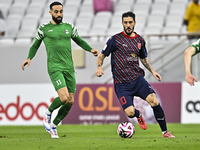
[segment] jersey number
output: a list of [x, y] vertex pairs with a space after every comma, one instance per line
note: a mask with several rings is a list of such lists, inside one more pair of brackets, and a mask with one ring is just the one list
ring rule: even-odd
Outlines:
[[127, 103], [126, 99], [123, 95], [120, 99], [120, 100], [122, 106]]
[[61, 83], [60, 79], [56, 81], [57, 85], [57, 86], [61, 85]]

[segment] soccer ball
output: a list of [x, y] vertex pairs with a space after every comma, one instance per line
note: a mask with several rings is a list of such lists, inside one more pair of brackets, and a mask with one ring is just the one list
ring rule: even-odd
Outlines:
[[134, 135], [135, 131], [135, 129], [132, 123], [126, 121], [121, 123], [118, 125], [118, 127], [117, 132], [120, 137], [123, 138], [130, 138]]

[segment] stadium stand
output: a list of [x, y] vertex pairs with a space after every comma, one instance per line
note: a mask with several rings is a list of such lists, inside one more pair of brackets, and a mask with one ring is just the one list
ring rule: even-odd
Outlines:
[[143, 3], [135, 3], [137, 4], [133, 5], [133, 12], [137, 15], [141, 15], [139, 14], [146, 15], [146, 17], [149, 13], [150, 11], [151, 3], [150, 5], [146, 3], [142, 4]]
[[[86, 34], [95, 36], [102, 28], [101, 36], [102, 35], [109, 32], [109, 34], [122, 30], [121, 23], [121, 14], [126, 11], [133, 11], [136, 15], [136, 20], [137, 24], [135, 29], [141, 34], [153, 33], [150, 29], [157, 26], [158, 30], [156, 33], [171, 33], [170, 28], [174, 27], [177, 29], [177, 33], [185, 33], [185, 29], [181, 23], [186, 7], [190, 0], [147, 0], [113, 0], [114, 8], [114, 13], [109, 14], [102, 19], [99, 15], [105, 12], [100, 12], [94, 15], [93, 4], [93, 0], [57, 0], [63, 3], [64, 11], [64, 20], [71, 23], [76, 24], [78, 28], [81, 35], [86, 35]], [[0, 7], [6, 20], [8, 30], [6, 37], [21, 37], [25, 35], [27, 31], [23, 27], [25, 23], [22, 23], [26, 20], [31, 20], [36, 21], [36, 23], [32, 23], [28, 26], [31, 28], [31, 32], [25, 36], [31, 38], [34, 34], [31, 33], [36, 31], [36, 30], [40, 24], [48, 22], [51, 18], [49, 14], [49, 5], [53, 0], [0, 0]], [[81, 25], [80, 21], [84, 21], [85, 25]], [[15, 23], [15, 26], [12, 24]]]
[[[160, 14], [156, 14], [154, 15], [150, 15], [147, 20], [147, 24], [145, 28], [144, 34], [147, 34], [146, 30], [147, 31], [149, 31], [152, 33], [153, 35], [153, 32], [155, 29], [159, 30], [154, 32], [158, 33], [156, 34], [160, 34], [164, 24], [165, 16], [165, 15]], [[153, 31], [151, 31], [150, 30], [150, 28], [155, 28]], [[148, 34], [150, 33], [148, 32], [148, 33]]]
[[167, 5], [172, 1], [168, 0], [163, 0], [165, 1], [161, 0], [154, 0], [155, 5], [157, 3], [162, 3], [163, 5]]
[[136, 0], [136, 4], [146, 4], [150, 5], [154, 2], [151, 0], [147, 0], [149, 1], [145, 0]]
[[79, 12], [79, 16], [77, 17], [88, 18], [86, 17], [93, 18], [94, 14], [94, 13], [92, 5], [88, 4], [85, 4], [81, 6]]
[[89, 30], [91, 27], [92, 21], [92, 17], [81, 17], [79, 16], [76, 20], [76, 26], [78, 30], [79, 35], [82, 36], [86, 36], [88, 34]]
[[168, 10], [168, 4], [166, 3], [167, 4], [161, 3], [156, 2], [158, 3], [153, 3], [151, 7], [151, 15], [160, 15], [165, 16], [167, 14]]
[[180, 14], [176, 14], [172, 15], [167, 15], [166, 18], [165, 23], [166, 21], [165, 26], [166, 27], [175, 27], [176, 29], [176, 27], [180, 29], [181, 29], [182, 25], [183, 25], [183, 21], [182, 17], [184, 17]]
[[[187, 4], [188, 3], [182, 3], [174, 2], [170, 4], [170, 7], [168, 15], [180, 14], [180, 15], [184, 16], [185, 11]], [[183, 11], [180, 11], [181, 10]]]
[[[100, 50], [103, 42], [104, 45], [107, 38], [114, 34], [122, 31], [121, 18], [122, 13], [126, 11], [133, 11], [136, 15], [136, 22], [135, 31], [145, 38], [148, 51], [150, 57], [150, 61], [155, 61], [158, 59], [156, 63], [153, 63], [153, 67], [160, 68], [163, 66], [161, 58], [164, 60], [166, 59], [165, 55], [169, 49], [173, 47], [173, 45], [180, 44], [178, 50], [184, 49], [188, 44], [186, 36], [181, 36], [178, 34], [186, 34], [186, 26], [181, 23], [183, 19], [186, 7], [191, 0], [112, 0], [114, 5], [114, 12], [100, 12], [94, 15], [93, 0], [56, 0], [63, 3], [64, 11], [64, 21], [73, 23], [77, 28], [80, 35], [81, 36], [94, 43]], [[7, 32], [5, 37], [0, 37], [0, 45], [10, 45], [26, 43], [29, 44], [33, 42], [34, 36], [37, 29], [41, 24], [46, 23], [51, 20], [51, 16], [49, 14], [49, 5], [53, 0], [0, 0], [0, 9], [3, 13], [7, 26]], [[171, 81], [178, 80], [178, 78], [173, 79], [166, 75], [164, 78], [165, 81]], [[156, 36], [148, 37], [152, 34], [158, 34], [162, 35], [173, 34], [170, 36]], [[170, 51], [171, 54], [177, 50], [178, 47]], [[164, 72], [170, 71], [170, 67], [164, 69]], [[102, 43], [97, 41], [103, 38]], [[176, 60], [171, 58], [171, 62]], [[110, 61], [105, 62], [105, 66]], [[104, 71], [109, 73], [109, 69]], [[179, 62], [175, 61], [176, 63], [180, 64]], [[96, 82], [95, 78], [93, 82]], [[162, 69], [157, 71], [162, 71]], [[73, 48], [73, 41], [72, 46]]]

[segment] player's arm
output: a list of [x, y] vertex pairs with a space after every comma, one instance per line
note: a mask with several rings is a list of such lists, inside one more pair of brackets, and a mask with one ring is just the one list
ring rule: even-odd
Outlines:
[[35, 40], [32, 46], [30, 47], [29, 52], [27, 59], [23, 62], [21, 66], [24, 71], [24, 68], [27, 64], [29, 68], [31, 60], [33, 57], [34, 57], [41, 43], [41, 41]]
[[94, 56], [98, 56], [99, 53], [98, 50], [94, 49], [85, 41], [78, 35], [74, 38], [73, 37], [74, 42], [78, 45], [85, 50], [90, 52], [93, 53]]
[[191, 73], [191, 57], [195, 55], [196, 54], [196, 50], [195, 47], [191, 46], [189, 48], [188, 47], [184, 53], [184, 59], [185, 73], [186, 76], [185, 77], [186, 81], [191, 85], [194, 85], [194, 81], [198, 82], [197, 81], [197, 80]]
[[97, 60], [97, 68], [96, 73], [95, 73], [97, 77], [101, 77], [104, 73], [102, 67], [105, 56], [105, 55], [101, 53], [98, 57]]
[[140, 58], [140, 60], [145, 67], [149, 70], [158, 81], [161, 81], [162, 79], [163, 78], [159, 75], [161, 74], [159, 74], [153, 70], [153, 69], [150, 63], [149, 62], [148, 58], [147, 57], [145, 58]]
[[148, 69], [159, 82], [163, 79], [162, 78], [158, 73], [154, 71], [150, 63], [149, 62], [148, 58], [147, 57], [147, 52], [145, 44], [145, 42], [143, 39], [141, 48], [139, 54], [139, 56], [140, 60], [144, 66]]
[[104, 73], [102, 68], [103, 62], [105, 58], [106, 57], [107, 57], [113, 52], [117, 49], [117, 45], [114, 37], [111, 37], [106, 43], [100, 55], [98, 56], [97, 61], [97, 68], [96, 73], [95, 73], [97, 77], [101, 77]]
[[94, 49], [85, 41], [80, 37], [76, 28], [73, 24], [71, 24], [72, 26], [72, 33], [71, 37], [74, 42], [78, 45], [85, 50], [90, 52], [93, 53], [94, 56], [98, 56], [99, 53], [98, 50]]
[[38, 33], [36, 35], [34, 42], [30, 48], [29, 51], [27, 59], [23, 62], [21, 66], [24, 71], [24, 67], [27, 65], [30, 66], [31, 60], [35, 55], [38, 49], [41, 44], [43, 37], [42, 33], [41, 35], [41, 30], [38, 29]]
[[118, 48], [115, 46], [117, 45], [115, 39], [116, 38], [111, 37], [106, 43], [100, 55], [98, 56], [97, 61], [97, 68], [96, 73], [95, 73], [97, 77], [101, 77], [104, 73], [102, 68], [103, 62], [105, 58], [106, 57], [107, 57]]

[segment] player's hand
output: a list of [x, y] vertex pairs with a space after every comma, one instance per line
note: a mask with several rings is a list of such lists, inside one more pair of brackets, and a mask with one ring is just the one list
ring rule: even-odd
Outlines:
[[91, 53], [93, 53], [94, 56], [98, 56], [99, 52], [97, 51], [99, 50], [93, 49], [92, 48]]
[[158, 73], [154, 71], [153, 74], [154, 77], [160, 82], [161, 82], [162, 78], [160, 75], [159, 73], [158, 75]]
[[22, 64], [21, 66], [24, 71], [24, 67], [28, 64], [28, 68], [30, 66], [30, 62], [31, 62], [30, 58], [27, 58]]
[[194, 81], [197, 82], [197, 79], [191, 74], [187, 74], [185, 78], [186, 82], [188, 83], [192, 86], [194, 86]]
[[96, 73], [95, 73], [97, 77], [101, 77], [104, 73], [102, 69], [102, 67], [98, 67]]

